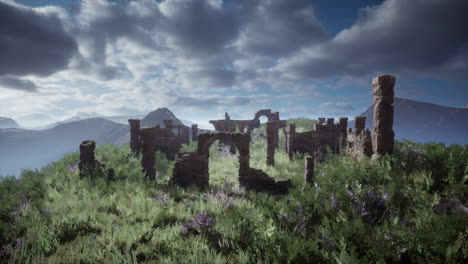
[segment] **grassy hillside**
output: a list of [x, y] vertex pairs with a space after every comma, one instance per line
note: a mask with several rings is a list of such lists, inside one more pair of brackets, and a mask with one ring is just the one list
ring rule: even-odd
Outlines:
[[[266, 167], [266, 141], [260, 127], [255, 133], [251, 147], [251, 166], [263, 170], [278, 179], [292, 179], [294, 186], [288, 195], [278, 196], [248, 192], [238, 186], [238, 159], [214, 143], [210, 151], [210, 188], [203, 191], [193, 188], [185, 189], [167, 185], [174, 164], [158, 153], [156, 162], [159, 175], [155, 183], [144, 180], [139, 159], [128, 157], [129, 148], [107, 145], [97, 149], [97, 159], [116, 170], [115, 182], [108, 182], [102, 178], [89, 177], [80, 181], [77, 168], [79, 153], [73, 153], [39, 171], [23, 171], [21, 178], [5, 177], [0, 181], [0, 259], [10, 263], [401, 263], [459, 263], [468, 257], [467, 241], [468, 213], [467, 203], [468, 147], [397, 142], [395, 155], [376, 162], [358, 162], [348, 157], [329, 157], [327, 162], [316, 165], [314, 186], [303, 186], [304, 159], [298, 154], [291, 163], [283, 151], [277, 151], [275, 167]], [[311, 121], [301, 120], [301, 129], [311, 125]], [[195, 150], [194, 142], [184, 147], [185, 151]], [[285, 141], [281, 137], [280, 150]]]

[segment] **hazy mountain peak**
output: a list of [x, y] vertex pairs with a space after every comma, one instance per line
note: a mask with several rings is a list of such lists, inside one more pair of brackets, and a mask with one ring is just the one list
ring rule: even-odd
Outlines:
[[163, 120], [173, 120], [173, 124], [176, 125], [183, 125], [183, 124], [168, 108], [164, 107], [165, 108], [159, 108], [147, 114], [141, 121], [141, 127], [150, 126], [155, 126], [159, 125], [163, 128], [164, 124]]
[[19, 127], [18, 123], [14, 120], [10, 118], [6, 117], [0, 117], [0, 128], [19, 128]]
[[[439, 105], [430, 103], [394, 97], [394, 120], [393, 129], [397, 140], [408, 139], [417, 142], [438, 142], [448, 144], [459, 144], [463, 145], [468, 144], [468, 108], [457, 108]], [[373, 129], [373, 117], [374, 105], [371, 105], [367, 110], [359, 116], [366, 116], [366, 128]], [[354, 127], [354, 121], [350, 121], [348, 124], [349, 127]]]

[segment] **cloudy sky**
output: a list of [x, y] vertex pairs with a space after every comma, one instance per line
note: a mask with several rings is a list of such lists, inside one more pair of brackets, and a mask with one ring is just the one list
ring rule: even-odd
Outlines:
[[210, 119], [222, 118], [227, 110], [233, 119], [250, 119], [259, 108], [271, 108], [284, 118], [298, 116], [319, 117], [357, 116], [372, 103], [371, 78], [386, 72], [397, 77], [395, 96], [460, 108], [468, 104], [468, 1], [464, 0], [234, 0], [117, 0], [0, 0], [0, 116], [12, 117], [25, 127], [45, 122], [62, 120], [72, 116], [121, 115], [145, 114], [160, 107], [168, 107], [180, 118], [204, 124]]

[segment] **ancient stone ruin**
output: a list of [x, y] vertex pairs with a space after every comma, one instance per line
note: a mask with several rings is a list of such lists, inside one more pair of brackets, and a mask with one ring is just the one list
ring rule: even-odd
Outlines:
[[276, 194], [286, 193], [291, 181], [277, 182], [261, 170], [250, 168], [249, 162], [250, 158], [249, 146], [251, 140], [249, 135], [244, 133], [231, 133], [222, 132], [218, 133], [206, 133], [198, 136], [198, 142], [197, 151], [188, 153], [183, 153], [176, 162], [171, 183], [184, 187], [191, 185], [195, 185], [203, 188], [209, 185], [209, 180], [208, 165], [209, 159], [209, 149], [215, 140], [219, 140], [230, 141], [239, 151], [239, 179], [240, 185], [248, 189], [260, 192], [266, 192]]
[[[192, 140], [197, 142], [197, 151], [187, 153], [179, 153], [182, 144], [190, 142], [190, 133], [188, 127], [181, 125], [174, 126], [171, 120], [164, 120], [165, 128], [155, 127], [140, 128], [140, 121], [130, 119], [131, 140], [130, 144], [132, 151], [135, 155], [142, 152], [141, 164], [146, 177], [154, 181], [156, 176], [155, 151], [159, 150], [164, 153], [168, 159], [176, 160], [171, 183], [184, 187], [191, 185], [206, 187], [209, 183], [208, 165], [209, 161], [209, 149], [213, 142], [217, 140], [231, 147], [231, 153], [239, 152], [239, 179], [240, 185], [254, 191], [278, 194], [287, 192], [290, 181], [277, 182], [262, 171], [250, 167], [250, 152], [249, 147], [251, 139], [250, 134], [253, 129], [260, 126], [260, 116], [266, 116], [268, 120], [266, 124], [267, 148], [267, 165], [275, 165], [275, 154], [279, 139], [279, 128], [284, 130], [286, 138], [285, 150], [291, 160], [295, 152], [307, 155], [304, 159], [304, 181], [309, 184], [313, 183], [315, 161], [321, 162], [327, 154], [347, 154], [360, 160], [365, 157], [376, 156], [393, 153], [394, 142], [393, 121], [393, 104], [395, 77], [388, 75], [375, 77], [372, 82], [374, 99], [374, 124], [373, 133], [365, 127], [366, 116], [357, 116], [354, 120], [354, 130], [348, 128], [348, 118], [342, 116], [336, 124], [334, 118], [326, 118], [320, 117], [313, 130], [304, 132], [297, 132], [295, 124], [289, 124], [284, 120], [280, 120], [278, 112], [273, 112], [269, 109], [262, 109], [257, 112], [252, 120], [232, 120], [226, 111], [224, 120], [213, 120], [209, 121], [220, 133], [212, 133], [198, 134], [198, 125], [192, 124]], [[80, 176], [84, 175], [85, 170], [103, 166], [94, 157], [95, 141], [87, 140], [80, 145]], [[114, 174], [113, 169], [108, 169], [108, 180], [114, 180]]]
[[374, 106], [374, 114], [372, 140], [373, 149], [374, 153], [381, 155], [387, 154], [393, 154], [394, 144], [393, 118], [394, 110], [393, 106], [394, 98], [394, 93], [395, 77], [390, 75], [382, 75], [372, 79]]
[[192, 141], [197, 141], [198, 133], [198, 126], [197, 124], [193, 124], [191, 125], [192, 131]]
[[86, 140], [81, 143], [79, 147], [80, 151], [80, 160], [78, 166], [79, 164], [80, 177], [84, 176], [90, 172], [94, 171], [95, 168], [99, 166], [100, 162], [95, 159], [95, 153], [94, 153], [96, 145], [95, 141], [91, 140]]
[[156, 135], [157, 137], [159, 127], [146, 127], [140, 129], [140, 133], [143, 144], [142, 153], [142, 157], [141, 164], [143, 168], [141, 171], [145, 173], [145, 177], [149, 178], [149, 180], [154, 181], [156, 176], [155, 163], [156, 141]]
[[308, 184], [313, 184], [314, 172], [314, 158], [312, 157], [305, 157], [304, 159], [305, 163], [304, 178], [305, 183]]
[[347, 145], [348, 155], [356, 158], [361, 161], [363, 157], [366, 156], [370, 157], [373, 153], [372, 146], [372, 142], [370, 132], [368, 129], [365, 129], [365, 125], [366, 117], [364, 116], [356, 116], [354, 120], [354, 124], [355, 130], [354, 132], [350, 131], [347, 135]]
[[[80, 179], [87, 175], [92, 176], [90, 177], [95, 177], [99, 175], [103, 175], [105, 167], [105, 165], [96, 160], [94, 150], [95, 152], [96, 145], [95, 141], [91, 140], [86, 140], [81, 143], [79, 147], [80, 151], [80, 160], [78, 164]], [[113, 171], [112, 168], [108, 169]]]
[[138, 156], [141, 151], [142, 144], [140, 136], [140, 120], [136, 119], [129, 119], [128, 121], [130, 125], [130, 146], [132, 153], [136, 156]]

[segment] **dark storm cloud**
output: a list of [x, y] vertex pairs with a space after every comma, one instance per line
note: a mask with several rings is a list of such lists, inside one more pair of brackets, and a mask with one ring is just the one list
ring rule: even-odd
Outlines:
[[303, 46], [319, 43], [327, 39], [327, 33], [315, 17], [314, 10], [310, 1], [306, 0], [295, 0], [293, 1], [256, 1], [257, 5], [252, 10], [248, 23], [242, 33], [237, 43], [237, 47], [241, 53], [245, 53], [270, 56], [281, 56], [292, 52]]
[[[70, 60], [77, 50], [77, 46], [75, 42], [64, 30], [61, 22], [57, 16], [51, 15], [40, 14], [29, 9], [14, 6], [0, 2], [0, 75], [12, 74], [13, 75], [26, 75], [30, 74], [41, 75], [49, 75], [55, 72], [66, 68]], [[24, 82], [18, 81], [19, 86], [28, 87]], [[11, 84], [12, 79], [8, 79]], [[29, 84], [29, 89], [33, 88]]]
[[0, 76], [0, 88], [4, 88], [20, 90], [29, 92], [33, 92], [37, 91], [37, 86], [32, 82], [28, 80], [24, 80], [11, 76]]
[[201, 56], [219, 53], [225, 45], [236, 38], [239, 30], [238, 27], [239, 17], [231, 10], [223, 8], [217, 8], [205, 1], [171, 1], [175, 6], [173, 13], [166, 17], [167, 24], [164, 30], [171, 36], [175, 37], [177, 45], [185, 51], [193, 56]]
[[381, 6], [361, 10], [361, 18], [350, 28], [342, 31], [332, 40], [316, 48], [312, 48], [301, 52], [290, 58], [284, 58], [276, 69], [282, 72], [289, 72], [298, 78], [317, 77], [324, 77], [340, 75], [361, 75], [379, 71], [388, 72], [423, 72], [451, 69], [466, 74], [468, 68], [465, 60], [468, 46], [468, 1], [460, 0], [418, 0], [412, 1], [398, 0], [384, 2]]

